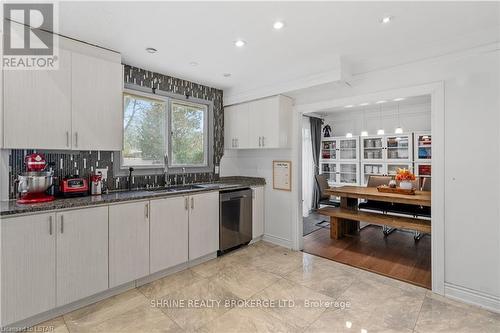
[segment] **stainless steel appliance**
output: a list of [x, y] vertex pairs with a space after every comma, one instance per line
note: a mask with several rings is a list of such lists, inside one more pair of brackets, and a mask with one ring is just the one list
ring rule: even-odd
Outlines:
[[220, 192], [220, 202], [219, 255], [241, 245], [248, 244], [252, 239], [252, 189], [240, 189], [238, 190], [230, 190]]

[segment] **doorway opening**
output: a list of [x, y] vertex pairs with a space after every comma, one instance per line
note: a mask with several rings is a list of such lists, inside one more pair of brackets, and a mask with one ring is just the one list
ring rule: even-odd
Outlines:
[[[433, 106], [431, 93], [393, 98], [367, 100], [357, 104], [340, 105], [302, 116], [302, 175], [303, 251], [427, 288], [432, 289], [432, 253], [431, 210], [430, 203], [432, 184], [432, 144], [431, 115]], [[343, 211], [339, 195], [325, 195], [325, 188], [334, 188], [340, 191], [349, 187], [372, 188], [358, 196], [349, 198], [349, 208], [361, 213], [363, 217], [347, 219], [345, 215], [335, 217], [343, 226], [341, 237], [332, 237], [331, 214], [353, 214], [349, 211]], [[412, 188], [428, 198], [428, 206], [417, 200], [411, 201], [419, 195], [407, 194], [400, 199], [388, 200], [386, 196], [377, 198], [367, 195], [369, 191], [379, 192], [373, 188], [382, 185], [402, 187], [399, 180], [408, 176], [412, 179]], [[323, 118], [323, 131], [319, 143], [312, 135], [310, 116]], [[314, 187], [321, 188], [322, 197], [314, 199]], [[319, 150], [319, 158], [315, 159], [314, 149]], [[407, 176], [395, 177], [398, 172]], [[411, 228], [421, 224], [425, 227]], [[409, 223], [400, 225], [401, 220]]]

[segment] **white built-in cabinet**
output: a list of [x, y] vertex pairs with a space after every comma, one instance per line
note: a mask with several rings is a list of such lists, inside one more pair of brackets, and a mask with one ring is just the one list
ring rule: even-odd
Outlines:
[[[190, 195], [124, 203], [55, 212], [3, 218], [0, 222], [0, 261], [1, 271], [0, 288], [1, 308], [1, 327], [18, 322], [61, 306], [81, 300], [109, 289], [175, 266], [215, 254], [219, 248], [219, 193], [216, 191]], [[263, 187], [256, 187], [254, 216], [260, 218], [254, 221], [256, 236], [263, 234]]]
[[60, 37], [58, 68], [54, 70], [18, 70], [4, 71], [3, 94], [3, 122], [4, 148], [22, 148], [78, 150], [122, 150], [122, 67], [120, 54]]
[[1, 308], [2, 325], [9, 324], [51, 309], [56, 306], [56, 246], [55, 213], [49, 213], [5, 219], [1, 222], [1, 289], [0, 294], [2, 299]]
[[215, 252], [219, 249], [219, 192], [210, 192], [208, 193], [198, 194], [189, 196], [189, 260], [197, 259]]
[[359, 137], [354, 136], [350, 138], [342, 137], [334, 137], [322, 138], [320, 154], [320, 173], [326, 175], [329, 186], [344, 185], [359, 185], [360, 181], [359, 164]]
[[189, 196], [178, 197], [159, 199], [150, 201], [150, 272], [153, 273], [187, 262], [189, 258], [188, 250], [189, 214]]
[[286, 148], [290, 146], [291, 137], [290, 137], [292, 122], [292, 100], [286, 96], [279, 95], [226, 107], [224, 112], [225, 144], [225, 149], [253, 149], [276, 148]]
[[55, 232], [57, 236], [56, 269], [57, 292], [56, 305], [61, 306], [108, 289], [108, 207], [101, 207], [87, 208], [56, 213], [56, 225]]
[[368, 162], [409, 162], [413, 161], [413, 153], [412, 146], [413, 140], [411, 134], [402, 134], [398, 135], [394, 134], [394, 135], [375, 136], [363, 137], [361, 139], [361, 157], [363, 161]]
[[109, 206], [109, 287], [111, 288], [137, 279], [145, 276], [149, 274], [149, 235], [150, 231], [149, 210], [149, 201], [137, 202], [113, 205]]
[[252, 239], [254, 240], [258, 239], [264, 235], [264, 229], [265, 225], [264, 223], [265, 219], [264, 200], [264, 189], [263, 185], [258, 187], [252, 187]]

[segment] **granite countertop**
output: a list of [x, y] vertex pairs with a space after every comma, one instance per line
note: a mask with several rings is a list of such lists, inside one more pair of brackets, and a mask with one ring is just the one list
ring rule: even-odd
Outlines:
[[83, 207], [97, 205], [136, 200], [143, 200], [173, 196], [179, 196], [183, 195], [203, 192], [229, 190], [254, 186], [260, 186], [265, 185], [265, 178], [260, 178], [234, 176], [236, 177], [221, 177], [219, 181], [211, 183], [195, 184], [188, 184], [185, 186], [194, 185], [199, 185], [202, 187], [181, 191], [168, 191], [168, 188], [161, 188], [153, 190], [140, 189], [129, 191], [119, 191], [97, 196], [88, 196], [69, 198], [58, 198], [51, 202], [35, 204], [17, 204], [16, 200], [0, 201], [0, 216], [4, 217], [19, 214], [28, 214], [36, 212]]

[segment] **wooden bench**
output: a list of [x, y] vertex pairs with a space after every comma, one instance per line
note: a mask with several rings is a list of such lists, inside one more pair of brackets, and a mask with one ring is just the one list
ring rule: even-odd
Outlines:
[[326, 207], [318, 210], [317, 212], [322, 215], [330, 216], [330, 235], [332, 239], [339, 239], [349, 229], [347, 225], [344, 221], [362, 221], [374, 224], [385, 225], [397, 228], [415, 230], [424, 233], [431, 233], [431, 221], [422, 219], [382, 214], [345, 208], [330, 207]]

